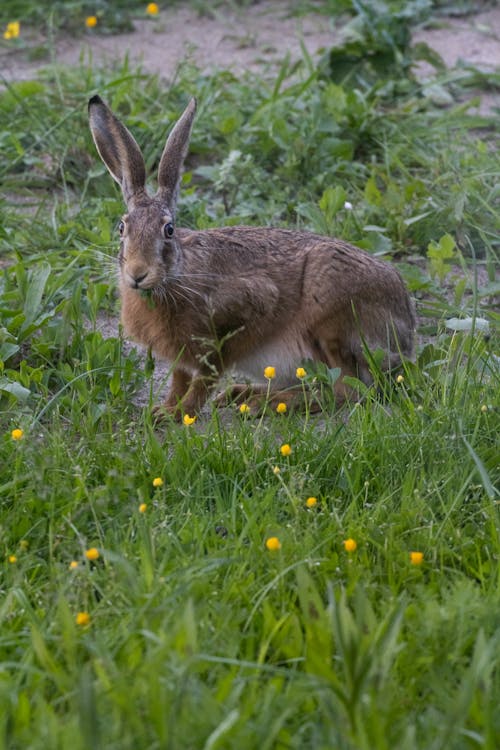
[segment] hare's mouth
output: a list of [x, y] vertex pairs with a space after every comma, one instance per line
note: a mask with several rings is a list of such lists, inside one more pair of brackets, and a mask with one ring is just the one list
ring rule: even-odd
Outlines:
[[147, 270], [145, 271], [140, 270], [136, 272], [126, 272], [125, 276], [126, 282], [130, 288], [141, 291], [145, 291], [152, 290], [156, 285], [156, 279]]

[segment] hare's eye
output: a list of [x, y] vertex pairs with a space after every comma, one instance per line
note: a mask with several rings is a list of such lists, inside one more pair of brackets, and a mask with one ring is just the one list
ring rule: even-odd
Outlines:
[[171, 238], [174, 232], [174, 228], [173, 224], [169, 222], [164, 225], [163, 230], [164, 235], [167, 239]]
[[118, 225], [118, 231], [121, 237], [123, 235], [125, 227], [125, 225], [123, 221], [120, 221]]

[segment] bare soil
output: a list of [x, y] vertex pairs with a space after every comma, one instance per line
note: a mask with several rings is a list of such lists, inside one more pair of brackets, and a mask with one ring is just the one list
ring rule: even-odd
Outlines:
[[[134, 32], [113, 36], [104, 36], [90, 31], [83, 37], [76, 39], [67, 38], [57, 41], [53, 60], [64, 66], [78, 64], [81, 59], [97, 64], [122, 58], [127, 54], [132, 63], [140, 63], [144, 71], [171, 79], [181, 61], [189, 58], [204, 70], [228, 69], [237, 74], [249, 71], [273, 73], [287, 53], [293, 60], [303, 56], [302, 45], [313, 58], [334, 44], [339, 39], [339, 27], [333, 18], [314, 13], [299, 17], [291, 15], [292, 3], [281, 0], [264, 0], [244, 9], [226, 9], [211, 17], [203, 17], [190, 7], [165, 8], [155, 19], [136, 20]], [[415, 42], [425, 41], [440, 54], [447, 66], [454, 67], [460, 60], [488, 71], [500, 67], [500, 7], [462, 18], [445, 18], [435, 27], [415, 31]], [[0, 65], [6, 80], [28, 79], [44, 63], [29, 61], [25, 52], [4, 50], [0, 56]], [[419, 72], [424, 76], [431, 71], [424, 65]], [[495, 103], [500, 105], [498, 94]]]

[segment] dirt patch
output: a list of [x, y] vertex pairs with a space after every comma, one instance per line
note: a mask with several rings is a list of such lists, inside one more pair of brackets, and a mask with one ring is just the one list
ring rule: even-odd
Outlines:
[[[459, 18], [443, 19], [438, 27], [419, 30], [414, 34], [414, 42], [425, 42], [439, 54], [448, 68], [472, 66], [485, 73], [497, 71], [500, 67], [500, 7], [476, 15]], [[480, 100], [478, 107], [479, 114], [487, 114], [500, 107], [500, 92], [491, 93], [482, 91], [469, 91], [470, 97], [478, 96]], [[419, 65], [417, 75], [424, 79], [436, 73], [430, 65]]]
[[[337, 37], [332, 19], [314, 13], [303, 17], [291, 16], [289, 3], [276, 0], [268, 0], [244, 9], [225, 10], [212, 18], [202, 17], [192, 8], [166, 8], [156, 20], [138, 20], [134, 23], [135, 31], [115, 36], [88, 35], [78, 40], [63, 39], [56, 44], [54, 60], [62, 65], [75, 65], [83, 58], [95, 64], [121, 59], [128, 53], [131, 63], [140, 63], [144, 71], [171, 78], [182, 60], [189, 58], [205, 71], [222, 68], [238, 74], [253, 70], [261, 72], [271, 67], [275, 69], [288, 53], [294, 60], [302, 56], [301, 44], [313, 57], [321, 49], [332, 45]], [[40, 67], [40, 63], [30, 63], [14, 52], [4, 60], [4, 76], [8, 79], [28, 78]]]
[[414, 36], [414, 42], [423, 41], [438, 52], [448, 67], [452, 68], [461, 62], [472, 65], [483, 71], [492, 71], [500, 66], [500, 8], [461, 18], [455, 18], [443, 19], [437, 27], [418, 30]]
[[[245, 9], [225, 9], [212, 18], [202, 17], [193, 8], [179, 7], [163, 9], [156, 20], [136, 20], [134, 32], [113, 36], [88, 35], [80, 39], [63, 39], [57, 42], [53, 60], [65, 66], [78, 64], [82, 59], [95, 65], [129, 56], [131, 63], [140, 63], [145, 73], [155, 73], [171, 79], [180, 62], [188, 57], [204, 70], [226, 69], [238, 74], [249, 71], [273, 73], [287, 54], [292, 60], [303, 57], [303, 48], [315, 59], [322, 50], [333, 46], [338, 39], [338, 21], [329, 16], [313, 13], [298, 17], [290, 14], [290, 3], [282, 0], [264, 0]], [[425, 41], [439, 53], [450, 68], [461, 60], [486, 71], [500, 67], [500, 8], [467, 17], [443, 19], [439, 27], [416, 31], [415, 42]], [[24, 52], [10, 52], [2, 56], [3, 75], [6, 80], [27, 79], [35, 74], [41, 63], [27, 61]], [[488, 96], [488, 107], [500, 104], [498, 98]], [[422, 76], [429, 74], [433, 69], [425, 66], [419, 69]]]

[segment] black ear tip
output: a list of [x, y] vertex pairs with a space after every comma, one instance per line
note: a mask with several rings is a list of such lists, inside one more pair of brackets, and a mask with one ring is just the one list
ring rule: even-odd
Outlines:
[[94, 95], [89, 99], [88, 104], [88, 106], [89, 110], [91, 106], [99, 104], [103, 104], [103, 101], [100, 96], [96, 95]]

